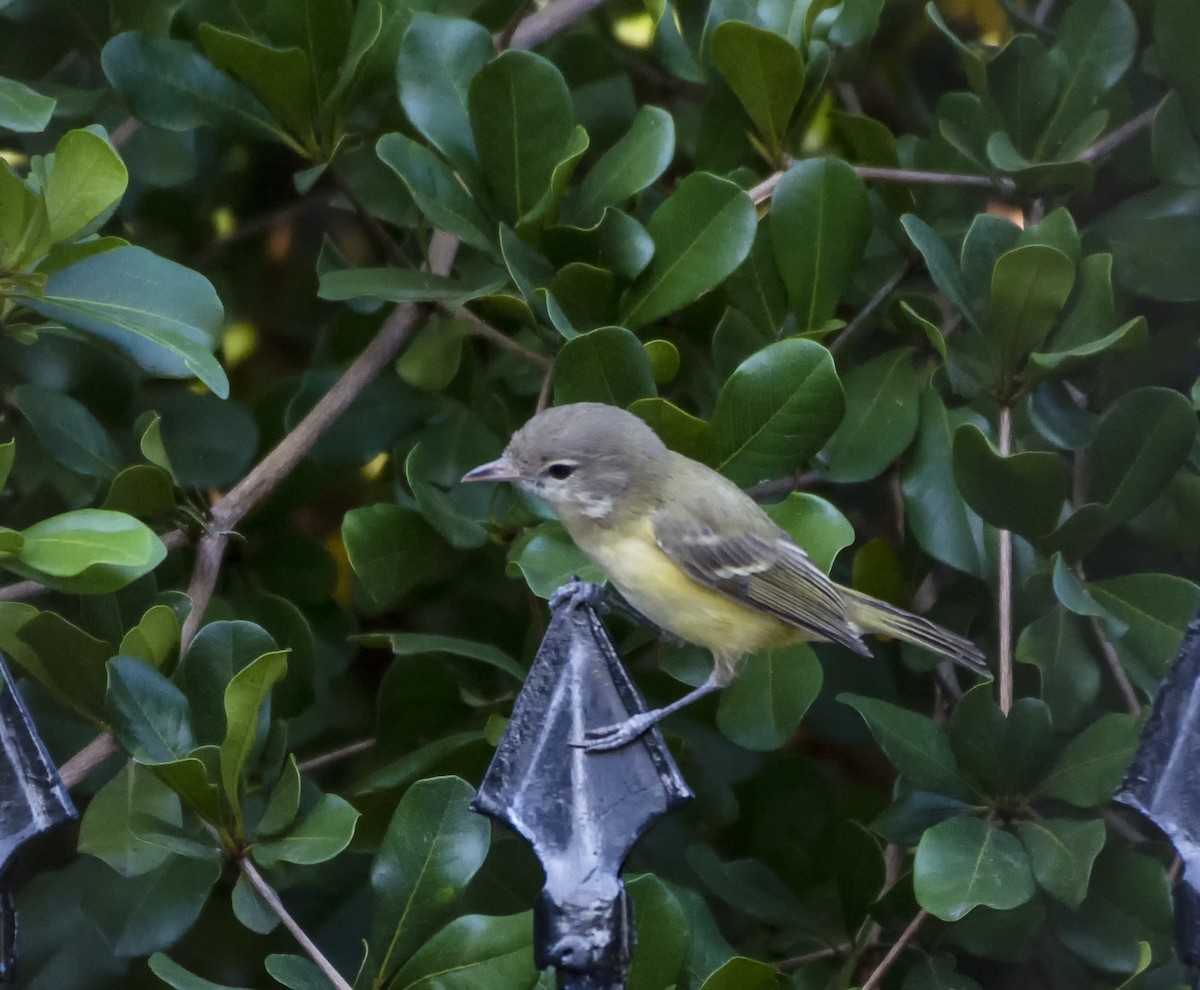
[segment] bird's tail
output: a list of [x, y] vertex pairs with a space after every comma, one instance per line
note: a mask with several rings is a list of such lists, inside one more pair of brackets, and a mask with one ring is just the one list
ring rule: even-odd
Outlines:
[[845, 601], [850, 621], [864, 632], [887, 635], [926, 649], [981, 674], [990, 675], [985, 656], [974, 643], [924, 618], [862, 593], [843, 587], [838, 589]]

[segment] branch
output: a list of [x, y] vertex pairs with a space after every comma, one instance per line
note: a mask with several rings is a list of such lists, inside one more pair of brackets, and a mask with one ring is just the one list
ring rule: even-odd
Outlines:
[[212, 530], [205, 533], [199, 543], [192, 574], [186, 594], [192, 606], [181, 629], [180, 642], [180, 657], [184, 654], [200, 626], [218, 579], [229, 534], [224, 531]]
[[1131, 681], [1116, 651], [1097, 618], [1089, 617], [1092, 630], [1111, 674], [1125, 702], [1127, 710], [1131, 715], [1140, 716], [1142, 712], [1142, 707]]
[[921, 909], [868, 978], [862, 985], [861, 990], [876, 990], [883, 978], [894, 964], [899, 955], [911, 942], [919, 929], [929, 915], [925, 910]]
[[540, 413], [546, 409], [549, 403], [551, 395], [554, 375], [554, 370], [555, 366], [552, 360], [547, 366], [539, 392], [536, 407], [536, 412]]
[[470, 323], [474, 333], [499, 347], [517, 355], [527, 362], [548, 371], [553, 361], [548, 357], [526, 347], [498, 330], [464, 307], [458, 310], [455, 314]]
[[94, 769], [119, 750], [117, 743], [109, 733], [101, 733], [59, 768], [60, 777], [68, 790], [75, 789]]
[[853, 337], [878, 309], [884, 305], [908, 272], [910, 266], [907, 259], [880, 288], [862, 309], [847, 325], [835, 340], [831, 341], [828, 350], [835, 355]]
[[[999, 708], [1006, 716], [1009, 712], [1013, 702], [1012, 586], [1013, 580], [1012, 531], [1002, 528], [998, 533], [999, 549], [998, 571], [999, 584], [998, 595], [999, 631]], [[1012, 407], [1006, 404], [1000, 407], [999, 420], [999, 452], [1001, 456], [1008, 456], [1011, 450], [1012, 420]]]
[[[957, 173], [933, 172], [859, 165], [852, 165], [853, 170], [865, 181], [877, 181], [907, 184], [981, 188], [990, 189], [1010, 196], [1015, 190], [1015, 184], [1009, 178]], [[781, 171], [773, 174], [749, 190], [749, 194], [756, 205], [760, 205], [770, 197], [785, 172]]]
[[303, 761], [298, 762], [297, 769], [302, 774], [370, 750], [377, 744], [376, 738], [370, 737], [346, 745], [334, 750], [315, 756]]
[[1158, 110], [1158, 105], [1144, 111], [1120, 126], [1082, 152], [1079, 156], [1080, 161], [1091, 162], [1107, 155], [1126, 142], [1149, 128], [1153, 123]]
[[[530, 49], [536, 47], [567, 28], [597, 7], [601, 6], [604, 0], [553, 0], [549, 4], [527, 18], [513, 31], [507, 47], [514, 49]], [[503, 39], [499, 37], [495, 41], [502, 43]]]
[[330, 981], [337, 990], [352, 990], [351, 984], [345, 980], [285, 908], [277, 893], [262, 876], [252, 862], [247, 857], [240, 857], [238, 864], [244, 876], [259, 895], [271, 908], [305, 952]]

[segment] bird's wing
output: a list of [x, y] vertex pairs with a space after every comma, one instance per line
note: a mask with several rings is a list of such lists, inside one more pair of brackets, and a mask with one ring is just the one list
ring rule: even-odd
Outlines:
[[835, 584], [782, 530], [766, 528], [729, 534], [719, 531], [691, 513], [681, 518], [660, 512], [653, 517], [653, 534], [660, 549], [693, 580], [754, 608], [762, 609], [818, 638], [837, 642], [863, 655], [872, 655], [849, 620], [846, 607]]

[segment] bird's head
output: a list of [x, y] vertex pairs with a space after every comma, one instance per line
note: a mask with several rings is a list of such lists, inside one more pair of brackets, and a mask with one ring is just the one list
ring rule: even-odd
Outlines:
[[648, 511], [659, 498], [661, 481], [667, 466], [668, 450], [655, 433], [639, 418], [614, 406], [585, 402], [550, 408], [536, 415], [513, 436], [502, 457], [467, 472], [463, 481], [511, 481], [545, 501], [566, 524], [589, 520], [599, 524], [612, 524], [632, 513]]

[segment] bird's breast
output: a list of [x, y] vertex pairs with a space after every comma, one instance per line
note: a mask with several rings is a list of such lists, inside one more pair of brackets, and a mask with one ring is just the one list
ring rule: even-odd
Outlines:
[[633, 607], [658, 626], [683, 639], [729, 657], [739, 657], [754, 650], [781, 646], [803, 638], [801, 631], [758, 609], [738, 602], [724, 594], [699, 584], [686, 575], [657, 545], [650, 518], [646, 518], [616, 529], [572, 534], [576, 542], [606, 575]]

